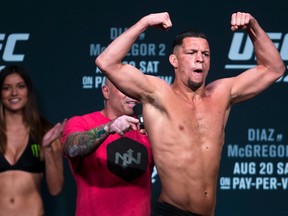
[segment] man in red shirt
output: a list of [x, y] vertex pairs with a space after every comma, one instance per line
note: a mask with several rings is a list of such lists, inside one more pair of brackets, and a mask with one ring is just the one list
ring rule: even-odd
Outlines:
[[152, 152], [148, 138], [145, 133], [139, 131], [137, 126], [139, 120], [133, 117], [133, 107], [139, 102], [121, 93], [107, 78], [105, 85], [101, 88], [105, 101], [105, 106], [103, 110], [80, 116], [73, 117], [68, 120], [63, 131], [63, 135], [62, 139], [64, 154], [69, 160], [71, 169], [77, 186], [76, 216], [137, 216], [150, 216], [151, 208], [151, 175], [153, 168]]

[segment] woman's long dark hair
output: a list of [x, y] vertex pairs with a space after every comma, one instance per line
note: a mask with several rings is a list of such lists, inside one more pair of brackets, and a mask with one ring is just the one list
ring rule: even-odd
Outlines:
[[28, 97], [27, 103], [23, 109], [23, 120], [29, 131], [29, 135], [33, 138], [34, 141], [40, 144], [42, 143], [42, 138], [50, 126], [48, 122], [40, 116], [38, 111], [34, 92], [31, 80], [28, 74], [26, 74], [23, 68], [19, 66], [15, 65], [10, 65], [2, 69], [0, 75], [0, 87], [1, 91], [0, 98], [0, 153], [5, 154], [7, 143], [6, 127], [4, 107], [2, 99], [2, 91], [4, 82], [7, 76], [14, 74], [18, 74], [24, 81], [27, 87]]

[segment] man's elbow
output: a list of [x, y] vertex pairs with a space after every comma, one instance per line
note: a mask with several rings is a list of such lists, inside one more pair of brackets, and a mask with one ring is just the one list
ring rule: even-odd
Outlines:
[[96, 65], [104, 75], [108, 75], [118, 69], [121, 64], [121, 62], [117, 63], [119, 62], [113, 61], [110, 57], [104, 56], [103, 57], [101, 53], [95, 60], [95, 63]]
[[107, 61], [105, 61], [101, 55], [99, 56], [95, 59], [95, 63], [97, 67], [101, 70], [101, 72], [105, 73], [105, 72], [107, 68]]
[[96, 66], [100, 68], [101, 64], [102, 66], [101, 56], [98, 56], [95, 60], [95, 62]]
[[282, 62], [282, 63], [279, 68], [279, 72], [280, 76], [279, 77], [283, 76], [286, 70], [286, 67], [283, 61]]
[[78, 156], [77, 151], [77, 147], [73, 146], [71, 146], [68, 142], [64, 142], [63, 152], [64, 156], [68, 158], [68, 159], [72, 159]]
[[284, 63], [283, 61], [277, 66], [275, 66], [273, 70], [276, 77], [274, 78], [277, 80], [283, 76], [286, 70], [286, 68]]
[[76, 150], [74, 149], [68, 149], [67, 151], [67, 148], [64, 152], [64, 156], [65, 156], [70, 159], [72, 159], [77, 157], [80, 155], [78, 155]]

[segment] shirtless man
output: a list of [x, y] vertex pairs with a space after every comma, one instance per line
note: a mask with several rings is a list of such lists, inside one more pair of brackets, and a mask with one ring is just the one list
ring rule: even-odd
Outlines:
[[230, 111], [231, 105], [251, 98], [259, 93], [275, 82], [285, 72], [285, 67], [277, 50], [272, 42], [253, 16], [247, 13], [233, 13], [231, 19], [231, 31], [245, 29], [252, 41], [257, 59], [257, 65], [235, 77], [220, 79], [206, 85], [205, 80], [210, 67], [210, 51], [208, 42], [202, 33], [188, 32], [179, 35], [174, 39], [173, 53], [169, 56], [169, 60], [175, 71], [175, 79], [172, 85], [156, 77], [143, 74], [140, 70], [128, 64], [122, 64], [122, 60], [141, 33], [151, 26], [158, 27], [168, 30], [172, 25], [169, 14], [165, 12], [145, 16], [112, 42], [96, 60], [96, 64], [102, 71], [123, 93], [142, 102], [144, 123], [152, 145], [154, 159], [162, 185], [162, 190], [157, 204], [152, 215], [181, 215], [194, 215], [213, 216], [216, 203], [217, 180], [222, 149], [224, 142], [224, 131]]

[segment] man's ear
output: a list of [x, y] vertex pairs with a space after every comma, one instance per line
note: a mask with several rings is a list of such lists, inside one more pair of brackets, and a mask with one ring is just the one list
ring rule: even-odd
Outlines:
[[103, 85], [102, 88], [102, 93], [105, 99], [108, 100], [110, 97], [110, 90], [108, 86], [107, 85]]
[[177, 57], [173, 54], [172, 53], [169, 57], [169, 61], [171, 65], [175, 68], [179, 67], [178, 66], [178, 62]]

